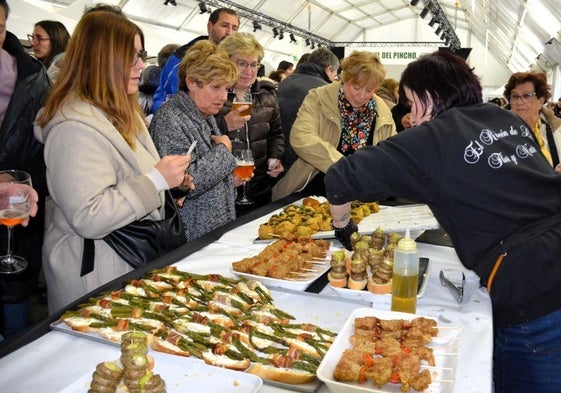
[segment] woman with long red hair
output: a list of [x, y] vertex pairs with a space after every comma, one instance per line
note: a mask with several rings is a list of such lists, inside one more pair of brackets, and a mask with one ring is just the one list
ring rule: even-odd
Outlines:
[[[48, 220], [43, 249], [44, 268], [48, 290], [49, 312], [54, 312], [91, 291], [133, 269], [103, 240], [106, 235], [136, 220], [145, 219], [158, 220], [163, 218], [164, 190], [176, 187], [182, 184], [192, 187], [190, 177], [185, 175], [190, 160], [190, 156], [178, 155], [160, 158], [148, 133], [142, 111], [137, 101], [139, 79], [146, 55], [141, 43], [139, 27], [124, 17], [107, 12], [92, 12], [83, 16], [70, 39], [57, 81], [42, 111], [36, 121], [35, 135], [45, 146], [45, 158], [49, 190], [52, 201], [47, 207]], [[93, 271], [82, 270], [84, 239], [94, 239], [95, 255]]]

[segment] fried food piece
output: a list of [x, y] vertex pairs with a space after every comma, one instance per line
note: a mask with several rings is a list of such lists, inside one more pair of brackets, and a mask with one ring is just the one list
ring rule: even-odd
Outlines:
[[378, 324], [379, 320], [378, 318], [371, 316], [373, 317], [360, 317], [355, 319], [355, 329], [375, 330]]
[[425, 369], [411, 376], [409, 380], [409, 383], [412, 388], [417, 391], [425, 391], [429, 386], [432, 382], [432, 379], [429, 370]]
[[297, 237], [309, 237], [316, 233], [317, 231], [312, 228], [312, 227], [304, 225], [299, 225], [295, 227], [293, 234]]
[[286, 220], [281, 222], [274, 228], [274, 234], [279, 235], [280, 235], [284, 232], [292, 233], [296, 225], [290, 221]]
[[362, 365], [356, 361], [356, 354], [359, 351], [348, 349], [345, 350], [336, 367], [334, 371], [333, 377], [336, 381], [347, 382], [354, 382], [358, 381], [359, 376]]
[[361, 335], [354, 335], [349, 338], [355, 350], [363, 352], [371, 353], [375, 353], [376, 349], [376, 343], [370, 337]]
[[382, 357], [378, 357], [373, 359], [373, 365], [365, 373], [367, 378], [372, 379], [375, 384], [380, 387], [388, 383], [392, 374], [392, 362], [391, 358]]
[[259, 239], [266, 240], [273, 239], [274, 237], [274, 232], [275, 234], [274, 228], [268, 223], [267, 223], [259, 225], [258, 234]]
[[302, 204], [304, 206], [309, 206], [317, 209], [320, 205], [320, 202], [316, 199], [309, 197], [307, 197], [303, 199]]

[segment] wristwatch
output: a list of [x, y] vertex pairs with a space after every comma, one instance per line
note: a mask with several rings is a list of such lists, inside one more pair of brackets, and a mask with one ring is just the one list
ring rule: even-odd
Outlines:
[[349, 250], [352, 250], [352, 246], [350, 240], [351, 235], [358, 230], [357, 226], [351, 218], [346, 226], [342, 228], [338, 228], [334, 226], [332, 221], [332, 227], [334, 231], [335, 238], [341, 242], [343, 246]]

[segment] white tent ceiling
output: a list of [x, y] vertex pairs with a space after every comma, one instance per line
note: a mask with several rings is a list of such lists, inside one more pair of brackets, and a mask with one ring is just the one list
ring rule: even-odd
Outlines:
[[[462, 47], [469, 47], [473, 49], [468, 60], [481, 78], [484, 86], [494, 88], [502, 85], [512, 72], [525, 70], [536, 67], [555, 74], [561, 61], [561, 8], [559, 0], [420, 0], [414, 7], [409, 0], [210, 0], [206, 2], [209, 10], [221, 6], [230, 6], [242, 13], [240, 30], [254, 33], [267, 51], [265, 63], [270, 71], [282, 59], [297, 60], [300, 55], [311, 50], [305, 43], [306, 34], [352, 49], [384, 47], [407, 47], [424, 46], [432, 49], [445, 44], [435, 33], [436, 26], [430, 27], [431, 12], [423, 19], [419, 15], [425, 6], [438, 3], [454, 29]], [[106, 3], [119, 5], [127, 16], [139, 24], [145, 30], [147, 51], [154, 56], [162, 46], [172, 42], [181, 44], [200, 34], [206, 34], [207, 13], [200, 13], [199, 0], [175, 0], [176, 6], [164, 4], [164, 0], [105, 0]], [[20, 37], [25, 37], [37, 20], [58, 18], [71, 31], [85, 8], [100, 1], [90, 0], [8, 0], [12, 10], [7, 27]], [[295, 31], [296, 43], [290, 41], [287, 33], [282, 41], [273, 37], [271, 24], [262, 23], [262, 29], [253, 31], [253, 19], [263, 20], [268, 17], [272, 21]], [[402, 67], [388, 67], [388, 75], [398, 80]], [[246, 10], [256, 18], [244, 16]]]

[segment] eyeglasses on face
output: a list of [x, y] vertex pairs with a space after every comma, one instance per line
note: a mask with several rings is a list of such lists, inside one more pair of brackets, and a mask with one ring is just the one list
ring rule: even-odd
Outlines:
[[511, 94], [509, 99], [510, 103], [515, 103], [513, 102], [519, 101], [522, 103], [528, 103], [531, 99], [533, 96], [537, 96], [535, 92], [531, 93], [515, 94]]
[[32, 43], [38, 43], [42, 41], [46, 41], [50, 40], [50, 38], [35, 34], [28, 34], [27, 37], [29, 42]]
[[143, 63], [145, 63], [147, 59], [147, 53], [145, 50], [141, 50], [135, 54], [133, 62], [133, 66], [136, 66], [140, 58], [141, 60], [142, 58]]
[[243, 60], [234, 60], [234, 61], [238, 67], [242, 70], [246, 70], [248, 67], [252, 70], [250, 71], [256, 71], [259, 69], [260, 65], [260, 63], [259, 62], [253, 63], [249, 63]]

